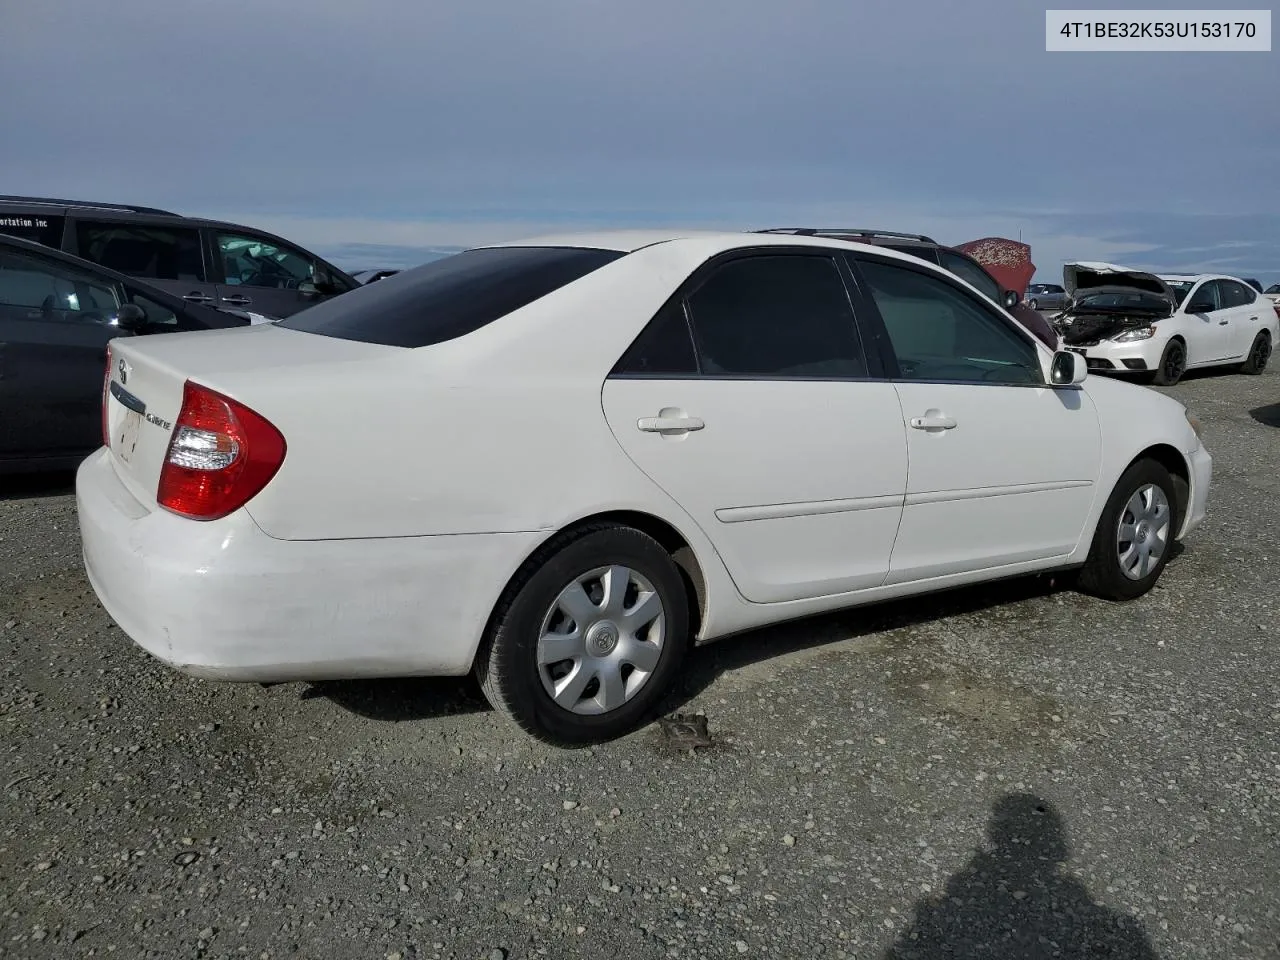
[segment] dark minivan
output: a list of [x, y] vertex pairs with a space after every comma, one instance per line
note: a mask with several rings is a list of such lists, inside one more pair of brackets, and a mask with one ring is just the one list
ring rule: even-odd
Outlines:
[[141, 280], [192, 303], [245, 310], [280, 319], [322, 301], [357, 288], [360, 284], [347, 274], [308, 251], [270, 233], [236, 224], [188, 217], [151, 207], [0, 195], [0, 232], [55, 248]]

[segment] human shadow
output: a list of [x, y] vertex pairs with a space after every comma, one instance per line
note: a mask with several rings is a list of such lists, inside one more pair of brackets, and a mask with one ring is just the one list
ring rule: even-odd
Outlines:
[[1250, 410], [1250, 416], [1257, 422], [1264, 425], [1274, 427], [1280, 427], [1280, 403], [1266, 405]]
[[885, 960], [1078, 960], [1159, 960], [1140, 922], [1095, 903], [1085, 886], [1062, 869], [1070, 855], [1064, 822], [1052, 805], [1031, 793], [1011, 793], [996, 802], [988, 828], [989, 850], [978, 850], [966, 866], [950, 878], [942, 894], [918, 903], [912, 921], [885, 955]]

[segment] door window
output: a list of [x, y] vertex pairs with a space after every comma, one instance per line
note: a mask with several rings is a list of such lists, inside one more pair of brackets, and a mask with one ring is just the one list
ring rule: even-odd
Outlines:
[[1001, 384], [1035, 384], [1044, 383], [1037, 348], [991, 308], [943, 278], [892, 264], [863, 260], [858, 265], [884, 322], [903, 379], [955, 382], [983, 382]]
[[1222, 308], [1220, 288], [1218, 281], [1209, 280], [1205, 282], [1193, 291], [1187, 299], [1188, 312], [1195, 313], [1210, 313]]
[[108, 322], [115, 314], [120, 304], [114, 286], [80, 270], [61, 264], [13, 252], [0, 252], [0, 306], [10, 316], [18, 319]]
[[708, 278], [686, 299], [702, 375], [770, 379], [807, 378], [866, 378], [867, 368], [844, 282], [833, 257], [805, 255], [764, 255], [736, 259], [714, 268]]
[[79, 256], [129, 276], [159, 280], [202, 282], [205, 277], [198, 230], [193, 229], [164, 227], [116, 222], [77, 221], [76, 228]]
[[134, 291], [129, 291], [129, 301], [141, 308], [146, 316], [146, 321], [149, 326], [155, 325], [173, 327], [179, 326], [179, 319], [175, 312], [147, 297]]
[[685, 376], [698, 374], [698, 363], [682, 299], [675, 299], [663, 308], [650, 322], [615, 366], [614, 374], [645, 376]]
[[1229, 308], [1250, 305], [1256, 298], [1256, 292], [1244, 284], [1230, 280], [1218, 281], [1221, 291], [1222, 300], [1221, 304], [1223, 308]]
[[51, 216], [27, 214], [13, 214], [0, 212], [0, 233], [32, 241], [57, 249], [61, 248], [65, 218], [61, 216]]
[[951, 251], [941, 250], [940, 255], [941, 266], [958, 276], [995, 302], [1000, 304], [1002, 297], [999, 284], [977, 264], [965, 257]]
[[222, 233], [216, 235], [218, 250], [224, 265], [226, 284], [259, 288], [296, 289], [304, 282], [317, 282], [316, 263], [312, 257], [295, 249], [252, 236]]

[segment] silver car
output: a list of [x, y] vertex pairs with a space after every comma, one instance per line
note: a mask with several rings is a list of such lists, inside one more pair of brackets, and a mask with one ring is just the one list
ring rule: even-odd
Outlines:
[[1066, 306], [1067, 296], [1065, 289], [1061, 285], [1039, 283], [1041, 284], [1031, 284], [1027, 289], [1024, 300], [1030, 308], [1036, 310], [1061, 310]]

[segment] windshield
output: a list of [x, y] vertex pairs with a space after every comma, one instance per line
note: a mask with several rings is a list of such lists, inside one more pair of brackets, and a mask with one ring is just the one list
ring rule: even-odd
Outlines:
[[385, 345], [414, 348], [431, 345], [468, 334], [581, 278], [624, 255], [618, 251], [548, 247], [499, 247], [471, 249], [364, 285], [299, 312], [279, 322], [279, 326], [315, 334]]
[[1180, 306], [1194, 285], [1194, 281], [1165, 281], [1174, 294], [1176, 299], [1176, 304]]
[[1265, 293], [1270, 294], [1280, 294], [1280, 283], [1276, 283], [1266, 288]]

